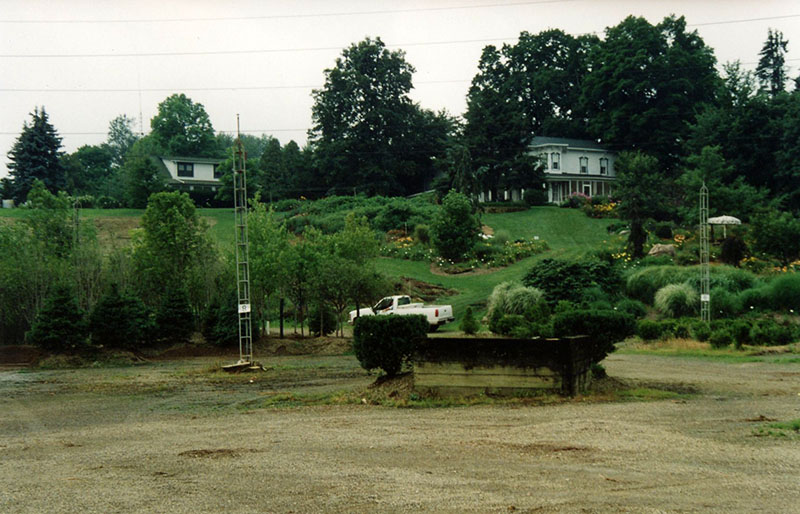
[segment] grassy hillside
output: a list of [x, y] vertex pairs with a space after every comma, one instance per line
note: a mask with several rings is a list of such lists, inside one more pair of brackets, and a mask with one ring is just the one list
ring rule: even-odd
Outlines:
[[[520, 280], [535, 261], [549, 257], [578, 257], [611, 242], [615, 237], [608, 234], [606, 227], [615, 220], [587, 218], [580, 210], [551, 207], [535, 207], [525, 211], [499, 214], [484, 214], [481, 221], [496, 231], [505, 230], [514, 238], [532, 239], [537, 236], [549, 245], [550, 251], [521, 261], [504, 269], [480, 274], [440, 275], [431, 272], [430, 263], [387, 258], [376, 258], [376, 266], [382, 272], [391, 277], [405, 276], [459, 291], [457, 295], [440, 298], [438, 302], [453, 304], [458, 322], [469, 304], [479, 312], [483, 311], [486, 299], [497, 284], [509, 280]], [[101, 243], [113, 239], [117, 241], [127, 239], [131, 229], [138, 227], [143, 210], [129, 209], [104, 210], [100, 209], [81, 209], [80, 216], [84, 219], [92, 219], [98, 227]], [[234, 213], [232, 208], [218, 209], [198, 209], [200, 215], [209, 222], [211, 235], [216, 239], [223, 251], [232, 251], [234, 238]], [[17, 219], [24, 217], [28, 211], [24, 209], [0, 209], [0, 218]]]
[[[533, 238], [537, 236], [548, 243], [551, 250], [543, 254], [525, 259], [511, 266], [490, 273], [441, 276], [431, 272], [429, 263], [384, 258], [376, 259], [378, 270], [392, 277], [404, 276], [458, 290], [458, 295], [440, 298], [439, 302], [453, 305], [458, 324], [467, 306], [471, 305], [480, 312], [484, 312], [486, 299], [497, 284], [510, 280], [521, 280], [533, 263], [540, 259], [551, 257], [578, 257], [618, 240], [618, 236], [609, 235], [605, 227], [617, 220], [589, 218], [579, 210], [553, 207], [534, 207], [527, 211], [482, 215], [482, 222], [495, 230], [507, 230], [513, 238]], [[457, 328], [454, 323], [447, 328], [453, 331]]]

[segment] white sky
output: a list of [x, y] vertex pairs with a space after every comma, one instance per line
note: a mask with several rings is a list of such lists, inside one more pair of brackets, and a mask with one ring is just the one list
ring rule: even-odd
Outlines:
[[522, 30], [534, 33], [557, 27], [571, 34], [598, 33], [633, 14], [655, 23], [672, 13], [683, 16], [714, 50], [719, 64], [738, 59], [753, 70], [769, 28], [780, 30], [789, 41], [788, 63], [792, 80], [800, 71], [800, 4], [795, 0], [635, 0], [315, 0], [301, 1], [237, 0], [128, 1], [118, 0], [0, 0], [0, 176], [6, 176], [7, 154], [35, 106], [45, 106], [67, 152], [105, 141], [109, 122], [121, 113], [142, 120], [145, 134], [161, 100], [179, 91], [205, 106], [216, 131], [234, 131], [238, 112], [243, 132], [272, 134], [284, 144], [293, 139], [303, 146], [311, 120], [311, 89], [323, 85], [323, 70], [331, 67], [343, 48], [368, 36], [379, 37], [393, 49], [405, 49], [407, 61], [415, 67], [413, 98], [426, 108], [463, 115], [466, 94], [484, 45], [515, 41]]

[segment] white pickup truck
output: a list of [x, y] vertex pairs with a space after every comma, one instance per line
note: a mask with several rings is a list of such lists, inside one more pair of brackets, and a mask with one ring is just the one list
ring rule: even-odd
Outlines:
[[454, 319], [452, 305], [426, 306], [421, 303], [412, 303], [410, 297], [406, 295], [396, 295], [383, 298], [374, 306], [351, 311], [349, 314], [349, 322], [353, 324], [357, 316], [386, 315], [425, 315], [430, 325], [431, 331], [435, 330], [440, 326], [453, 321]]

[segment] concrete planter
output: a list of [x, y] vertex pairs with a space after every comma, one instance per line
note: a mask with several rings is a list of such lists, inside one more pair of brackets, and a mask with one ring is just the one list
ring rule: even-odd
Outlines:
[[458, 395], [487, 393], [494, 394], [515, 394], [539, 391], [551, 391], [573, 396], [585, 390], [591, 379], [591, 365], [605, 357], [605, 352], [585, 335], [560, 339], [454, 338], [428, 339], [413, 358], [415, 390], [422, 392], [443, 395]]

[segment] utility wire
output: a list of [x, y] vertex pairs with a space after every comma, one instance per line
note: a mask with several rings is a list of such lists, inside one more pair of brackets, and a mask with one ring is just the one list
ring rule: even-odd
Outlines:
[[[23, 58], [27, 59], [38, 58], [116, 58], [194, 56], [209, 55], [240, 55], [274, 53], [310, 52], [325, 51], [336, 51], [341, 50], [342, 46], [327, 46], [325, 47], [290, 48], [264, 49], [226, 50], [191, 51], [128, 53], [103, 53], [81, 54], [0, 54], [0, 58]], [[507, 37], [455, 40], [431, 41], [411, 43], [387, 44], [386, 48], [402, 48], [420, 46], [429, 46], [459, 44], [484, 43], [513, 40], [519, 36], [509, 36]], [[800, 13], [770, 17], [716, 21], [686, 25], [689, 27], [720, 25], [774, 20], [800, 17]], [[585, 34], [596, 34], [596, 32], [590, 32]], [[574, 1], [572, 0], [557, 0], [561, 1]]]
[[17, 24], [90, 24], [149, 23], [201, 22], [218, 21], [246, 21], [316, 18], [371, 15], [382, 14], [399, 14], [421, 12], [427, 12], [512, 7], [531, 5], [567, 3], [584, 0], [533, 0], [513, 2], [452, 6], [427, 7], [399, 9], [317, 13], [301, 13], [266, 15], [222, 17], [170, 18], [124, 19], [110, 19], [106, 20], [92, 19], [66, 19], [42, 20], [30, 19], [0, 20], [0, 23]]

